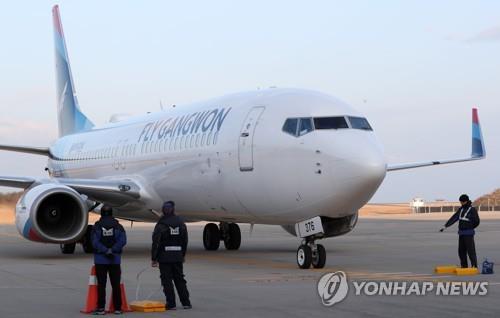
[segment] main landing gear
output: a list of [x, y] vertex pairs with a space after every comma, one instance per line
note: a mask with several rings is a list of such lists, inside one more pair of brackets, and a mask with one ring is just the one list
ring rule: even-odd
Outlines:
[[66, 244], [60, 244], [60, 249], [62, 254], [74, 254], [76, 246], [76, 243], [68, 243]]
[[234, 223], [221, 222], [219, 226], [214, 223], [209, 223], [205, 225], [203, 233], [203, 243], [206, 250], [216, 250], [220, 247], [220, 242], [223, 241], [226, 249], [229, 250], [238, 250], [241, 244], [241, 232], [238, 224]]
[[93, 248], [91, 235], [93, 227], [93, 225], [87, 225], [86, 233], [85, 234], [82, 239], [80, 243], [81, 243], [83, 251], [87, 254], [90, 254], [94, 252], [94, 248]]
[[[92, 244], [91, 235], [92, 230], [93, 226], [91, 225], [87, 225], [87, 228], [85, 234], [79, 242], [82, 246], [84, 253], [89, 254], [93, 253], [94, 249]], [[74, 254], [76, 247], [77, 242], [73, 243], [60, 244], [60, 249], [62, 254]]]

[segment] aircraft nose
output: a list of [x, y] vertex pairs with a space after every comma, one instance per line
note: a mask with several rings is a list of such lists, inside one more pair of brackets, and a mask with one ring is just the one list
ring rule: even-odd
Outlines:
[[386, 163], [382, 150], [375, 146], [366, 146], [362, 149], [358, 149], [354, 155], [350, 158], [349, 163], [353, 173], [362, 185], [369, 187], [378, 187], [385, 177], [386, 173]]
[[345, 154], [343, 165], [337, 169], [337, 176], [342, 179], [342, 199], [351, 206], [354, 202], [358, 203], [360, 207], [370, 200], [377, 190], [384, 179], [386, 174], [386, 164], [384, 155], [382, 149], [376, 144], [359, 141], [356, 148], [351, 147]]

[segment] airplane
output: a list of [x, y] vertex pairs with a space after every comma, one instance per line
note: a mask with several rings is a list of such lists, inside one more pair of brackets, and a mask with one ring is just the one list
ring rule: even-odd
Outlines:
[[81, 243], [85, 253], [92, 253], [88, 212], [98, 212], [103, 203], [114, 207], [114, 215], [119, 219], [142, 222], [156, 222], [160, 216], [162, 203], [167, 200], [175, 200], [177, 213], [189, 222], [208, 221], [203, 230], [203, 243], [206, 250], [217, 250], [222, 242], [227, 250], [238, 250], [241, 243], [241, 232], [238, 223], [278, 225], [301, 240], [295, 259], [300, 269], [325, 267], [326, 250], [317, 240], [347, 234], [356, 226], [358, 210], [370, 200], [386, 176], [385, 172], [484, 159], [486, 154], [477, 111], [473, 108], [472, 151], [470, 156], [458, 159], [387, 165], [382, 147], [366, 117], [345, 103], [327, 94], [301, 89], [272, 88], [233, 94], [138, 116], [116, 118], [98, 127], [84, 114], [78, 103], [59, 12], [57, 5], [52, 8], [54, 29], [57, 90], [58, 139], [49, 147], [32, 147], [0, 144], [0, 150], [46, 156], [48, 177], [44, 178], [18, 177], [0, 177], [0, 185], [25, 189], [15, 208], [17, 229], [27, 240], [59, 244], [63, 254], [73, 254], [77, 243]]

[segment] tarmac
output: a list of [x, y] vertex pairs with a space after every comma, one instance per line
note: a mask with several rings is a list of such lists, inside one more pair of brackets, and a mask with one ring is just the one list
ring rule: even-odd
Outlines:
[[[180, 317], [235, 316], [240, 317], [424, 317], [500, 317], [500, 278], [498, 274], [461, 277], [450, 275], [434, 275], [433, 270], [437, 264], [458, 264], [456, 228], [443, 233], [438, 232], [444, 221], [434, 219], [428, 220], [373, 219], [360, 219], [355, 230], [346, 235], [320, 241], [327, 249], [327, 262], [324, 269], [299, 270], [294, 256], [300, 241], [276, 226], [256, 225], [250, 237], [248, 225], [242, 225], [242, 245], [239, 251], [226, 251], [223, 247], [217, 251], [207, 252], [202, 247], [202, 224], [189, 224], [190, 239], [185, 268], [193, 309], [172, 311], [161, 313], [128, 313], [127, 316]], [[93, 260], [91, 255], [84, 254], [78, 245], [75, 255], [61, 255], [58, 246], [33, 243], [21, 238], [13, 225], [0, 225], [0, 317], [85, 317], [78, 312], [85, 304], [89, 272]], [[487, 296], [437, 296], [433, 294], [422, 296], [358, 296], [351, 287], [346, 299], [330, 307], [323, 306], [317, 292], [317, 282], [324, 273], [345, 271], [349, 281], [433, 281], [487, 281], [489, 285]], [[150, 268], [150, 244], [152, 225], [141, 225], [130, 228], [129, 222], [123, 222], [128, 234], [128, 244], [123, 255], [122, 272], [129, 302], [136, 299], [137, 273], [146, 269], [140, 277], [139, 299], [163, 299], [157, 270]], [[487, 219], [481, 223], [476, 238], [479, 263], [485, 258], [500, 261], [500, 219]]]

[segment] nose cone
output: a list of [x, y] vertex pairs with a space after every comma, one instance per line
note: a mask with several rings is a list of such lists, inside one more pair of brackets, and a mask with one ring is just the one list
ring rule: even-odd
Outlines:
[[344, 145], [341, 158], [337, 157], [336, 165], [334, 163], [334, 179], [338, 180], [338, 188], [342, 194], [340, 200], [346, 209], [350, 209], [357, 210], [369, 201], [375, 193], [385, 177], [386, 173], [386, 166], [385, 157], [382, 149], [374, 139], [368, 138], [358, 138], [354, 144]]
[[374, 194], [385, 177], [386, 173], [386, 163], [382, 151], [375, 147], [367, 147], [352, 157], [348, 161], [352, 175], [357, 180], [356, 182], [361, 189], [372, 190]]

